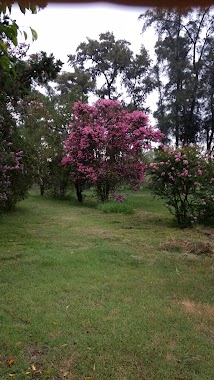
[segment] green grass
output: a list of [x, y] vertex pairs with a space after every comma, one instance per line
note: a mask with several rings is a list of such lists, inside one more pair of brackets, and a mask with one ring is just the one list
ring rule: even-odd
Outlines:
[[120, 203], [113, 201], [111, 202], [107, 202], [100, 205], [99, 204], [99, 209], [103, 211], [105, 213], [116, 213], [133, 214], [134, 212], [134, 208], [126, 203]]
[[[213, 256], [210, 252], [213, 242], [214, 230], [210, 227], [179, 230], [173, 223], [162, 203], [152, 198], [144, 189], [141, 193], [128, 194], [127, 205], [134, 208], [134, 214], [118, 213], [104, 213], [99, 207], [95, 199], [88, 195], [82, 207], [74, 200], [55, 200], [34, 194], [18, 205], [15, 212], [0, 216], [0, 296], [1, 300], [0, 315], [0, 378], [4, 380], [11, 378], [21, 380], [33, 379], [72, 380], [208, 380], [213, 378], [214, 351], [213, 347], [214, 327], [213, 271], [214, 267]], [[204, 245], [205, 249], [201, 251], [190, 250], [191, 243]]]

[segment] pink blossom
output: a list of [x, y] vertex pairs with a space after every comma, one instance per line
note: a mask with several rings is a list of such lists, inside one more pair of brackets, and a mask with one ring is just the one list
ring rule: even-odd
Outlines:
[[116, 202], [123, 203], [126, 201], [126, 196], [127, 195], [123, 194], [114, 193], [113, 196], [113, 198]]
[[[71, 175], [74, 180], [80, 178], [91, 184], [96, 184], [96, 181], [104, 181], [106, 176], [111, 175], [112, 181], [117, 182], [127, 181], [131, 184], [132, 188], [138, 188], [144, 177], [145, 170], [146, 166], [141, 160], [142, 149], [151, 149], [151, 142], [159, 141], [163, 134], [149, 125], [148, 116], [141, 111], [135, 111], [130, 113], [122, 109], [119, 101], [115, 101], [107, 99], [100, 99], [92, 106], [78, 102], [74, 104], [73, 111], [74, 116], [73, 122], [69, 124], [71, 131], [64, 145], [64, 156], [62, 160], [62, 165], [71, 167]], [[150, 164], [151, 170], [156, 170], [157, 166], [154, 164]]]
[[187, 169], [183, 169], [183, 173], [180, 175], [188, 176], [189, 174], [188, 170]]

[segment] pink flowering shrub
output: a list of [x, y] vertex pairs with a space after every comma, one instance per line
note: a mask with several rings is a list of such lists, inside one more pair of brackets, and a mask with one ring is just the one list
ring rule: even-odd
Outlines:
[[150, 164], [149, 167], [152, 180], [152, 189], [156, 195], [166, 200], [166, 206], [169, 210], [176, 218], [179, 225], [183, 227], [189, 226], [196, 222], [202, 222], [206, 219], [214, 216], [214, 169], [213, 162], [208, 159], [197, 147], [187, 147], [180, 149], [174, 149], [163, 146], [162, 148], [156, 151], [156, 157], [155, 162]]
[[[31, 179], [30, 170], [26, 169], [27, 160], [27, 157], [24, 158], [24, 152], [19, 149], [19, 144], [11, 142], [4, 138], [0, 125], [0, 210], [2, 211], [11, 209], [18, 201], [24, 198], [29, 187], [31, 183]], [[30, 162], [30, 163], [32, 167], [32, 163]]]
[[120, 203], [124, 203], [126, 200], [126, 195], [124, 194], [119, 194], [115, 192], [114, 191], [112, 198], [113, 196], [113, 200], [116, 202]]
[[129, 183], [133, 190], [137, 190], [142, 182], [144, 177], [146, 166], [142, 160], [142, 149], [151, 149], [151, 141], [158, 142], [163, 135], [159, 130], [154, 130], [149, 124], [148, 118], [142, 111], [135, 111], [131, 113], [123, 109], [118, 101], [100, 99], [92, 106], [78, 102], [74, 104], [73, 113], [73, 121], [70, 125], [70, 134], [68, 138], [65, 142], [64, 151], [64, 156], [62, 160], [62, 165], [70, 168], [71, 176], [76, 188], [78, 200], [82, 201], [82, 192], [86, 186], [95, 186], [98, 197], [101, 201], [108, 200], [109, 194], [120, 186], [125, 183]]

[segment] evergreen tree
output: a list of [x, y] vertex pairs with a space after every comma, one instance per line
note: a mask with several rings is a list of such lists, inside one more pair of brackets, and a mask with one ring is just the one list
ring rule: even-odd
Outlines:
[[[202, 100], [207, 97], [205, 88], [210, 86], [208, 84], [209, 79], [205, 75], [205, 69], [207, 65], [207, 58], [210, 62], [209, 67], [212, 60], [209, 54], [211, 37], [213, 30], [214, 24], [212, 8], [208, 7], [195, 10], [191, 9], [180, 10], [172, 9], [158, 9], [150, 10], [140, 17], [143, 21], [143, 32], [152, 25], [154, 26], [158, 36], [158, 40], [155, 46], [155, 50], [157, 61], [153, 71], [156, 78], [156, 85], [159, 95], [158, 107], [155, 116], [158, 120], [159, 126], [163, 132], [174, 137], [176, 142], [176, 146], [194, 143], [204, 138], [203, 128], [208, 128], [208, 132], [209, 138], [212, 137], [208, 124], [204, 125], [204, 114], [201, 107]], [[202, 86], [204, 79], [206, 84]], [[211, 110], [209, 114], [211, 117]]]

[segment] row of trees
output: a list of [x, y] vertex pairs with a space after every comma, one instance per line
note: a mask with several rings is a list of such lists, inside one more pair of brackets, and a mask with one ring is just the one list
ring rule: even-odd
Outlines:
[[159, 95], [157, 110], [154, 115], [157, 118], [160, 129], [168, 136], [174, 137], [176, 141], [176, 146], [200, 142], [205, 143], [208, 151], [213, 151], [214, 147], [214, 40], [213, 36], [214, 26], [213, 7], [196, 9], [187, 9], [182, 11], [159, 9], [148, 11], [139, 17], [143, 23], [143, 33], [151, 26], [154, 26], [158, 37], [155, 47], [156, 63], [153, 67], [153, 71], [156, 85]]
[[[38, 53], [27, 58], [28, 45], [18, 43], [19, 26], [10, 18], [11, 6], [7, 5], [1, 4], [0, 9], [0, 209], [10, 209], [16, 202], [25, 197], [27, 191], [33, 182], [40, 178], [40, 151], [48, 144], [45, 140], [45, 133], [53, 135], [45, 126], [41, 132], [39, 123], [48, 123], [40, 114], [38, 120], [38, 125], [35, 118], [28, 124], [29, 117], [31, 109], [38, 109], [39, 102], [34, 99], [36, 95], [41, 103], [41, 94], [35, 91], [35, 87], [39, 85], [46, 86], [48, 82], [55, 79], [60, 71], [62, 66], [62, 62], [55, 59], [53, 55], [48, 56], [45, 52]], [[40, 8], [26, 3], [25, 7], [20, 3], [20, 9], [24, 13], [26, 8], [30, 9], [35, 14]], [[36, 33], [32, 28], [32, 33], [33, 39], [36, 38]], [[33, 134], [30, 133], [34, 130]]]
[[[125, 40], [116, 40], [112, 33], [101, 33], [98, 40], [89, 39], [79, 45], [75, 55], [69, 55], [69, 62], [74, 70], [81, 70], [88, 74], [97, 83], [94, 91], [100, 98], [120, 99], [126, 107], [132, 110], [137, 109], [145, 110], [145, 99], [154, 90], [158, 92], [158, 104], [154, 115], [162, 132], [170, 139], [175, 139], [176, 146], [200, 142], [205, 142], [208, 151], [213, 151], [214, 135], [214, 41], [213, 35], [214, 27], [213, 7], [205, 8], [180, 10], [159, 8], [147, 11], [139, 17], [142, 27], [143, 34], [153, 27], [157, 36], [154, 54], [153, 63], [147, 49], [142, 45], [139, 53], [134, 55], [130, 48], [130, 43]], [[98, 86], [100, 76], [104, 79], [102, 86]], [[119, 90], [118, 82], [120, 82], [121, 93]]]
[[[152, 26], [156, 28], [157, 40], [153, 62], [143, 44], [138, 55], [132, 52], [128, 41], [116, 39], [112, 32], [100, 33], [99, 39], [95, 40], [88, 38], [77, 47], [76, 54], [67, 55], [71, 68], [71, 72], [61, 72], [62, 62], [54, 57], [43, 52], [27, 56], [29, 46], [18, 43], [19, 26], [10, 18], [11, 7], [0, 7], [0, 140], [1, 144], [0, 173], [0, 200], [1, 208], [9, 208], [26, 194], [26, 191], [33, 182], [40, 184], [41, 192], [50, 191], [55, 195], [63, 195], [71, 181], [75, 184], [80, 200], [82, 189], [91, 181], [80, 181], [79, 174], [69, 175], [68, 164], [68, 150], [63, 151], [63, 144], [67, 139], [66, 148], [71, 150], [75, 135], [83, 126], [76, 124], [77, 110], [90, 110], [94, 120], [92, 125], [89, 117], [88, 127], [95, 133], [104, 133], [100, 136], [102, 143], [93, 140], [95, 154], [101, 149], [102, 162], [87, 161], [88, 169], [94, 170], [95, 166], [102, 172], [107, 162], [111, 168], [111, 176], [117, 179], [118, 173], [113, 171], [116, 156], [124, 159], [128, 172], [129, 164], [125, 158], [128, 154], [124, 147], [115, 145], [114, 152], [109, 153], [106, 137], [110, 125], [120, 125], [120, 133], [116, 138], [125, 140], [125, 135], [130, 138], [126, 148], [130, 150], [133, 142], [128, 128], [132, 128], [127, 115], [133, 116], [136, 110], [148, 112], [145, 106], [145, 100], [152, 91], [157, 91], [159, 97], [155, 115], [158, 126], [165, 135], [165, 141], [175, 140], [176, 146], [200, 142], [205, 143], [210, 153], [213, 149], [214, 133], [214, 114], [213, 93], [214, 89], [213, 66], [213, 8], [189, 9], [182, 11], [159, 9], [150, 10], [140, 16], [143, 33]], [[120, 100], [120, 103], [109, 103], [109, 112], [112, 116], [111, 123], [94, 115], [101, 110], [98, 102], [91, 108], [87, 105], [91, 94], [110, 101]], [[139, 150], [146, 147], [142, 139], [136, 154], [131, 160], [140, 162]], [[98, 191], [98, 182], [103, 182], [94, 178], [91, 184], [95, 185], [101, 199], [107, 190]], [[21, 10], [24, 14], [26, 7], [35, 13], [40, 9], [27, 3]], [[121, 182], [129, 178], [129, 174], [123, 170]], [[147, 123], [141, 121], [135, 128], [146, 127]], [[32, 36], [36, 39], [36, 32], [32, 30]], [[66, 155], [62, 166], [61, 161], [64, 154]], [[78, 102], [79, 106], [72, 107]]]

